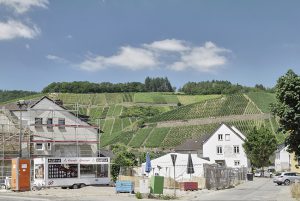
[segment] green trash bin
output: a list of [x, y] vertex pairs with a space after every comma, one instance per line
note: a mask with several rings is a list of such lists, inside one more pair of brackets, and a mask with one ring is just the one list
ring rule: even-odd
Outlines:
[[164, 181], [164, 177], [162, 176], [152, 176], [151, 178], [150, 193], [157, 194], [163, 194]]

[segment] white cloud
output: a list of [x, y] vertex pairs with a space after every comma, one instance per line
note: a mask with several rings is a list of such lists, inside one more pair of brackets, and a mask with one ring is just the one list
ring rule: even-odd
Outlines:
[[153, 69], [154, 67], [167, 68], [171, 70], [178, 71], [188, 70], [190, 69], [203, 72], [212, 72], [217, 70], [228, 62], [227, 53], [231, 52], [230, 50], [219, 47], [212, 42], [207, 42], [202, 46], [196, 46], [188, 45], [189, 43], [185, 41], [173, 39], [167, 39], [160, 41], [155, 41], [149, 44], [142, 44], [141, 47], [133, 47], [129, 46], [121, 47], [119, 52], [114, 55], [106, 57], [101, 55], [88, 55], [84, 61], [77, 65], [83, 70], [90, 71], [94, 71], [106, 69], [109, 67], [120, 67], [132, 70]]
[[69, 35], [66, 36], [67, 39], [72, 39], [73, 37], [73, 36], [69, 34]]
[[171, 39], [165, 39], [167, 40], [157, 41], [152, 42], [154, 43], [148, 44], [144, 44], [145, 47], [150, 48], [154, 50], [169, 51], [179, 52], [189, 50], [190, 48], [184, 44], [187, 42], [181, 40]]
[[177, 71], [180, 71], [190, 69], [194, 69], [198, 71], [207, 72], [211, 72], [216, 70], [227, 63], [228, 61], [227, 57], [223, 54], [230, 52], [232, 52], [230, 50], [216, 46], [214, 43], [210, 42], [206, 42], [203, 46], [197, 47], [193, 47], [190, 51], [183, 54], [182, 55], [179, 61], [175, 62], [171, 65], [170, 64], [170, 69]]
[[25, 47], [26, 49], [30, 49], [30, 45], [28, 44], [26, 44]]
[[152, 68], [157, 65], [157, 61], [153, 53], [152, 52], [145, 49], [139, 48], [135, 48], [128, 46], [124, 47], [121, 47], [119, 53], [110, 57], [98, 56], [92, 58], [90, 57], [88, 58], [79, 65], [81, 69], [89, 71], [93, 71], [105, 69], [110, 66], [117, 66], [132, 70], [138, 70]]
[[61, 63], [68, 63], [68, 60], [65, 59], [61, 57], [54, 55], [48, 54], [46, 57], [47, 59]]
[[22, 14], [28, 11], [33, 7], [36, 7], [47, 8], [48, 3], [49, 4], [48, 0], [0, 0], [0, 5], [3, 5], [8, 7], [12, 9], [18, 14]]
[[26, 25], [21, 22], [13, 20], [9, 20], [6, 22], [0, 22], [0, 40], [10, 40], [16, 38], [23, 38], [32, 39], [39, 35], [41, 30], [34, 25], [33, 27], [30, 27]]

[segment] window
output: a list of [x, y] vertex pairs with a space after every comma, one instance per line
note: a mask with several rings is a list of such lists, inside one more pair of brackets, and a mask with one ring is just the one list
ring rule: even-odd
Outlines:
[[108, 177], [108, 164], [80, 164], [80, 176], [83, 177], [99, 178]]
[[239, 154], [239, 146], [238, 145], [234, 145], [233, 147], [234, 151], [235, 154]]
[[235, 160], [237, 161], [234, 161], [234, 166], [239, 166], [240, 165], [240, 161], [239, 160]]
[[53, 120], [52, 118], [48, 118], [47, 121], [47, 128], [52, 128]]
[[218, 140], [221, 141], [223, 140], [223, 134], [218, 134]]
[[42, 118], [35, 118], [35, 126], [41, 126], [42, 124]]
[[36, 143], [35, 146], [36, 150], [43, 150], [43, 143]]
[[223, 153], [222, 150], [222, 146], [217, 146], [217, 154], [222, 154]]
[[47, 150], [51, 150], [51, 143], [48, 142], [47, 145]]
[[63, 128], [65, 124], [65, 119], [64, 118], [60, 118], [59, 117], [58, 122], [59, 127]]
[[77, 178], [78, 176], [78, 164], [48, 164], [48, 177], [49, 179], [56, 178]]
[[225, 139], [226, 141], [230, 141], [230, 134], [225, 134]]

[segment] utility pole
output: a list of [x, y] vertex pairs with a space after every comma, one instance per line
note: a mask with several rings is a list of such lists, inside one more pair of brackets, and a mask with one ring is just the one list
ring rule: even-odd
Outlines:
[[17, 103], [18, 106], [20, 110], [20, 122], [19, 137], [19, 158], [23, 157], [22, 156], [22, 108], [23, 106], [27, 106], [29, 104], [27, 103], [23, 100], [19, 100]]
[[176, 197], [176, 182], [175, 177], [176, 179], [175, 168], [177, 156], [175, 153], [172, 153], [171, 156], [172, 161], [174, 170], [174, 197]]

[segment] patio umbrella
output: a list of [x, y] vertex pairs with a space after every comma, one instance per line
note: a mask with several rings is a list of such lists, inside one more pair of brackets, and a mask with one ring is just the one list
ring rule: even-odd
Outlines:
[[146, 161], [145, 168], [145, 172], [150, 173], [152, 169], [151, 164], [151, 162], [149, 152], [147, 152], [146, 155]]
[[188, 156], [187, 171], [188, 175], [189, 173], [191, 178], [191, 174], [195, 173], [194, 172], [194, 169], [192, 160], [191, 153], [189, 153]]

